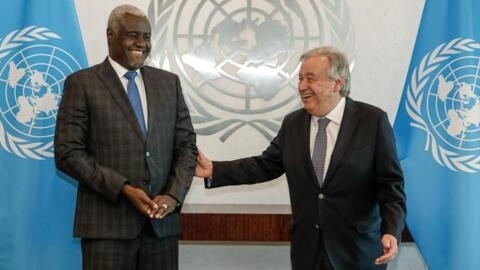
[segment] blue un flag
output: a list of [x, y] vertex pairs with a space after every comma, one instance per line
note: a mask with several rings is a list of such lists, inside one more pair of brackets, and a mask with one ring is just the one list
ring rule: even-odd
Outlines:
[[430, 270], [480, 270], [480, 74], [480, 0], [427, 0], [425, 6], [407, 78], [394, 127], [398, 143], [399, 153], [405, 174], [408, 212], [407, 224]]
[[18, 0], [14, 1], [1, 1], [0, 6], [0, 72], [0, 218], [0, 269], [10, 270], [17, 269], [80, 269], [81, 264], [79, 243], [72, 238], [73, 213], [76, 188], [74, 182], [56, 172], [53, 159], [53, 139], [56, 119], [57, 107], [62, 94], [63, 83], [66, 76], [86, 65], [86, 59], [73, 0]]

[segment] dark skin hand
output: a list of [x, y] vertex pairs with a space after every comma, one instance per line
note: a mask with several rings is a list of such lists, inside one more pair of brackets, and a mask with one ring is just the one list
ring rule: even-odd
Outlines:
[[157, 195], [152, 199], [142, 190], [126, 183], [122, 188], [121, 193], [128, 199], [129, 199], [136, 209], [142, 214], [152, 219], [162, 219], [167, 215], [175, 210], [177, 202], [174, 198], [168, 195]]

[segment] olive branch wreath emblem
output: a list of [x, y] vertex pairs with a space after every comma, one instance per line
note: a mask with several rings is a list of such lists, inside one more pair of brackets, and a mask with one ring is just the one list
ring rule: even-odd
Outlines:
[[462, 155], [444, 148], [438, 144], [433, 134], [429, 129], [427, 124], [422, 117], [421, 110], [423, 98], [423, 92], [433, 73], [437, 68], [441, 66], [443, 62], [463, 52], [471, 52], [480, 49], [480, 44], [471, 39], [457, 38], [449, 42], [437, 46], [433, 51], [426, 54], [422, 59], [419, 65], [413, 70], [410, 82], [407, 89], [407, 101], [405, 105], [408, 114], [412, 120], [411, 125], [426, 132], [426, 136], [425, 151], [430, 150], [432, 155], [437, 163], [454, 171], [461, 171], [469, 173], [477, 173], [480, 169], [480, 156], [472, 154], [470, 155]]
[[[43, 142], [32, 142], [12, 135], [6, 132], [0, 120], [0, 144], [8, 153], [13, 153], [22, 158], [30, 158], [40, 160], [53, 157], [53, 141]], [[2, 63], [2, 59], [8, 55], [9, 55], [12, 50], [26, 43], [39, 40], [58, 39], [62, 38], [46, 27], [33, 26], [29, 26], [20, 30], [16, 30], [9, 33], [0, 41], [0, 63]]]

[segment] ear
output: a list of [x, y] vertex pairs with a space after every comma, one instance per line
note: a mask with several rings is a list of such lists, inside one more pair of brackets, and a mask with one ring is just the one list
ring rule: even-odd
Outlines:
[[335, 80], [335, 90], [339, 92], [340, 92], [344, 85], [344, 79], [343, 77], [339, 77], [339, 78]]
[[107, 28], [106, 32], [107, 36], [107, 40], [108, 44], [111, 44], [112, 43], [115, 36], [115, 35], [114, 31], [110, 28]]

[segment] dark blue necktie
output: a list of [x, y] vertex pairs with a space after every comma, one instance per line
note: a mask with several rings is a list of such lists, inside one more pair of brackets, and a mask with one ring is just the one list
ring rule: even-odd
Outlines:
[[124, 76], [128, 79], [127, 90], [128, 96], [131, 104], [135, 113], [136, 117], [141, 129], [144, 138], [146, 138], [146, 127], [143, 112], [142, 105], [139, 92], [137, 85], [135, 81], [135, 77], [137, 76], [137, 72], [135, 71], [127, 71]]
[[317, 180], [320, 186], [323, 184], [324, 173], [325, 163], [326, 150], [327, 146], [327, 139], [326, 128], [330, 120], [326, 118], [322, 118], [318, 120], [318, 129], [315, 140], [314, 149], [312, 157], [312, 161]]

